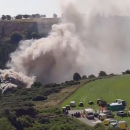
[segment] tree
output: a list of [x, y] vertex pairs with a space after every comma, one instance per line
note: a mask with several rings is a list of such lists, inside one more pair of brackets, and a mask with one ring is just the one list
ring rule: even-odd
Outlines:
[[18, 15], [14, 18], [17, 19], [22, 19], [22, 15]]
[[7, 20], [11, 20], [11, 16], [10, 15], [6, 15]]
[[100, 77], [107, 76], [106, 72], [102, 71], [100, 71], [99, 76]]
[[130, 74], [130, 70], [126, 70], [127, 71], [121, 73], [125, 74]]
[[74, 82], [75, 81], [81, 80], [81, 77], [79, 73], [74, 73], [73, 78]]
[[91, 78], [89, 79], [94, 78], [95, 78], [95, 75], [91, 74], [93, 75], [89, 75], [88, 78]]
[[87, 79], [87, 77], [88, 76], [84, 75], [83, 74], [82, 79]]
[[36, 14], [36, 18], [40, 18], [40, 14]]
[[19, 43], [19, 41], [23, 39], [23, 36], [18, 32], [14, 32], [10, 35], [10, 39], [11, 43]]
[[45, 18], [46, 17], [45, 13], [44, 15], [41, 15], [41, 17]]
[[56, 18], [57, 18], [57, 14], [53, 14], [53, 17]]
[[6, 16], [4, 15], [2, 15], [1, 20], [6, 20]]
[[29, 15], [25, 14], [26, 15], [22, 15], [24, 19], [25, 17], [25, 19], [29, 18]]
[[40, 18], [40, 14], [32, 14], [32, 17], [35, 18]]
[[46, 15], [44, 13], [43, 17], [46, 18]]
[[31, 17], [36, 18], [36, 15], [34, 14], [31, 15], [33, 16]]

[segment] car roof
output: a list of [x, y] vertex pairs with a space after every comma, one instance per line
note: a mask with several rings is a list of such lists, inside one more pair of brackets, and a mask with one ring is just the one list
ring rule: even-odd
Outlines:
[[120, 112], [125, 112], [123, 111], [117, 111]]

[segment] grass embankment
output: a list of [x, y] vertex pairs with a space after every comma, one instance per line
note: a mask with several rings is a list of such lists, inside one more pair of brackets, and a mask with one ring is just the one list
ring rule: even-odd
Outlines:
[[[82, 86], [82, 87], [77, 90], [79, 91], [77, 91], [61, 104], [62, 108], [63, 107], [69, 104], [71, 100], [72, 101], [76, 101], [76, 107], [73, 109], [77, 110], [86, 108], [90, 107], [94, 109], [98, 110], [100, 109], [98, 105], [97, 104], [97, 99], [99, 98], [103, 98], [101, 99], [108, 101], [106, 102], [111, 103], [117, 99], [122, 99], [127, 101], [128, 107], [130, 106], [130, 101], [129, 97], [130, 91], [130, 75], [125, 75], [121, 76], [115, 76], [110, 78], [102, 79], [97, 80], [86, 84]], [[119, 117], [114, 118], [118, 120], [123, 120], [127, 121], [128, 125], [129, 128], [130, 126], [130, 118], [128, 117], [123, 118]], [[84, 103], [84, 107], [79, 107], [78, 104], [79, 102], [83, 102]], [[94, 105], [90, 105], [89, 106], [88, 101], [90, 101], [90, 100], [94, 102]]]
[[44, 101], [34, 102], [35, 106], [36, 109], [40, 110], [44, 108], [47, 108], [56, 106], [60, 106], [64, 101], [65, 100], [69, 97], [87, 81], [85, 80], [81, 80], [80, 83], [82, 84], [78, 85], [74, 85], [69, 87], [64, 88], [58, 93], [51, 94], [50, 97], [49, 95], [47, 100], [43, 102]]
[[109, 103], [113, 102], [116, 99], [122, 99], [127, 101], [128, 105], [130, 105], [129, 95], [130, 89], [130, 75], [126, 75], [128, 76], [117, 76], [105, 79], [101, 79], [88, 83], [84, 85], [77, 91], [66, 100], [62, 103], [62, 106], [64, 106], [70, 103], [70, 101], [76, 101], [76, 103], [77, 107], [73, 109], [80, 109], [80, 107], [78, 107], [78, 103], [81, 102], [85, 103], [84, 104], [84, 108], [89, 107], [91, 106], [89, 104], [88, 106], [88, 101], [90, 101], [90, 100], [94, 102], [93, 108], [97, 109], [99, 108], [96, 102], [98, 98], [102, 98], [102, 99], [107, 101]]

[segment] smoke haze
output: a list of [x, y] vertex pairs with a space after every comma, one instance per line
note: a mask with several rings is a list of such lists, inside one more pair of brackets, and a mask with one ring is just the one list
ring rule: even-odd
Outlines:
[[[11, 61], [6, 64], [11, 70], [11, 77], [19, 81], [17, 77], [21, 77], [21, 81], [25, 84], [24, 87], [29, 86], [35, 79], [45, 84], [52, 82], [62, 82], [67, 80], [71, 80], [74, 72], [79, 72], [81, 75], [86, 74], [86, 75], [93, 74], [98, 74], [98, 72], [102, 70], [108, 73], [120, 73], [130, 67], [130, 57], [129, 59], [130, 51], [130, 40], [129, 36], [130, 32], [130, 19], [129, 15], [130, 7], [130, 2], [127, 0], [84, 0], [80, 1], [78, 0], [65, 5], [60, 1], [61, 6], [63, 10], [63, 17], [60, 24], [54, 25], [52, 26], [52, 30], [47, 38], [42, 38], [38, 40], [33, 40], [21, 41], [21, 42], [18, 48], [15, 52], [11, 54]], [[5, 74], [5, 70], [2, 70], [0, 76], [6, 78]], [[6, 70], [6, 74], [10, 77], [10, 70]]]

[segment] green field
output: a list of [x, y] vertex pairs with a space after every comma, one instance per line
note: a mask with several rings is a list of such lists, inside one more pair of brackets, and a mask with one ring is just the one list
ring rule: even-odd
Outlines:
[[[73, 109], [81, 109], [78, 105], [79, 102], [83, 102], [84, 104], [84, 108], [89, 107], [96, 108], [94, 109], [99, 109], [96, 102], [98, 98], [102, 98], [102, 99], [107, 101], [109, 103], [113, 102], [116, 99], [121, 99], [126, 100], [128, 105], [130, 105], [130, 97], [129, 99], [130, 91], [130, 75], [126, 75], [122, 76], [115, 76], [110, 78], [102, 79], [97, 80], [86, 84], [86, 85], [83, 86], [66, 100], [62, 103], [62, 107], [69, 105], [70, 101], [76, 101], [76, 108]], [[88, 105], [88, 101], [90, 101], [90, 100], [94, 102], [94, 106], [93, 104], [92, 106]]]
[[[130, 75], [124, 75], [122, 76], [115, 76], [111, 78], [102, 79], [91, 82], [84, 85], [80, 88], [72, 95], [66, 100], [63, 102], [61, 106], [63, 107], [70, 104], [70, 101], [76, 101], [76, 107], [74, 109], [78, 110], [90, 107], [91, 108], [96, 109], [94, 110], [98, 110], [100, 109], [98, 105], [97, 104], [97, 99], [99, 98], [103, 98], [101, 99], [108, 101], [106, 102], [111, 103], [117, 99], [121, 99], [126, 100], [129, 108], [130, 104]], [[114, 118], [119, 121], [120, 120], [122, 120], [127, 121], [128, 125], [128, 128], [130, 128], [130, 118], [128, 117], [123, 118], [119, 117]], [[79, 102], [83, 102], [84, 103], [84, 107], [79, 107], [78, 104]], [[89, 106], [88, 101], [90, 101], [90, 100], [94, 102], [94, 105], [90, 105]]]

